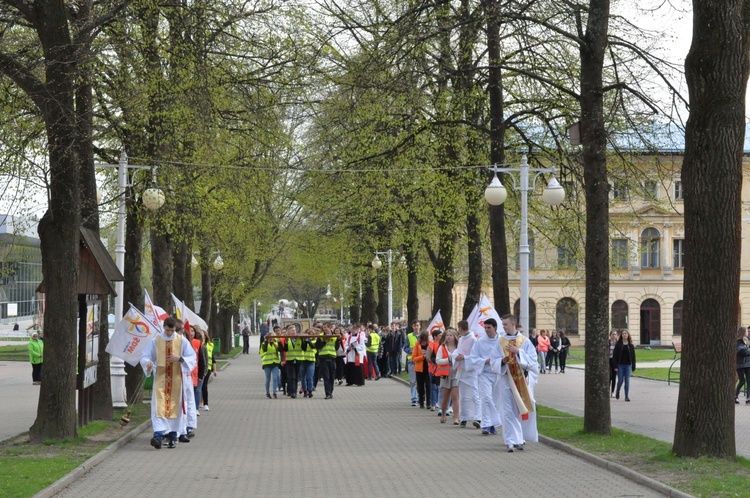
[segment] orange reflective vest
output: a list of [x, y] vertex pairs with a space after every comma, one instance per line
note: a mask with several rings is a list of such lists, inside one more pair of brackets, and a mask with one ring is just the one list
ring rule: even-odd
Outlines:
[[[450, 363], [440, 365], [435, 364], [435, 370], [433, 373], [434, 376], [443, 377], [450, 377]], [[439, 347], [438, 352], [436, 355], [436, 359], [444, 359], [449, 358], [449, 354], [446, 347], [443, 345]]]
[[428, 363], [429, 372], [434, 376], [437, 368], [435, 361], [437, 357], [437, 352], [439, 347], [439, 343], [434, 341], [427, 344], [431, 352], [431, 359]]

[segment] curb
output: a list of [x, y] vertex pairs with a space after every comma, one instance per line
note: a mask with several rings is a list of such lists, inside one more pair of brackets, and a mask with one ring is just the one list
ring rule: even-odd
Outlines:
[[539, 442], [584, 460], [595, 465], [627, 478], [637, 483], [647, 487], [668, 497], [683, 498], [694, 498], [693, 495], [688, 494], [678, 490], [623, 466], [594, 455], [577, 448], [545, 436], [539, 434]]
[[151, 426], [151, 417], [116, 441], [112, 443], [101, 451], [87, 460], [67, 474], [46, 488], [33, 495], [33, 498], [51, 498], [57, 494], [87, 473], [117, 450], [130, 442]]
[[[539, 434], [539, 442], [546, 445], [581, 459], [602, 468], [624, 477], [664, 495], [665, 496], [677, 498], [694, 498], [694, 496], [683, 492], [669, 486], [630, 469], [624, 466], [612, 462], [557, 440]], [[391, 377], [396, 381], [408, 386], [409, 382], [397, 377]]]

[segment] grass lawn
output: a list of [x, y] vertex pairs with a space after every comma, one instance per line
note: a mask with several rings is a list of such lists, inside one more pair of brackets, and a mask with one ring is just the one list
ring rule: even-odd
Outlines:
[[618, 463], [689, 494], [701, 497], [724, 497], [747, 496], [747, 487], [750, 480], [750, 461], [740, 457], [734, 461], [704, 458], [696, 459], [680, 459], [671, 454], [671, 444], [614, 429], [611, 436], [603, 436], [583, 433], [583, 418], [538, 406], [538, 425], [540, 433], [611, 461]]
[[29, 361], [28, 346], [24, 345], [11, 345], [7, 346], [0, 346], [0, 361]]
[[[663, 360], [672, 360], [674, 357], [674, 351], [671, 349], [653, 349], [649, 350], [636, 348], [636, 357], [638, 363], [645, 362], [651, 362]], [[582, 348], [571, 348], [567, 360], [567, 364], [583, 364], [585, 360], [585, 350]]]
[[[637, 368], [637, 370], [632, 374], [633, 376], [649, 378], [650, 379], [666, 381], [668, 380], [668, 368]], [[679, 382], [679, 368], [672, 370], [671, 377], [672, 382]]]
[[0, 442], [0, 496], [15, 497], [29, 497], [50, 485], [71, 471], [79, 465], [128, 432], [139, 425], [150, 416], [150, 405], [138, 405], [133, 408], [130, 422], [125, 428], [121, 428], [119, 422], [124, 410], [117, 410], [112, 421], [94, 421], [78, 430], [78, 438], [63, 440], [49, 440], [39, 444], [31, 444], [26, 434]]

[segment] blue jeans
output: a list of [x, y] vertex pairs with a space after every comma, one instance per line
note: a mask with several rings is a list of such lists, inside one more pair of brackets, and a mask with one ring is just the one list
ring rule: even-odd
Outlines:
[[389, 365], [389, 371], [390, 375], [394, 375], [399, 373], [400, 353], [390, 353], [388, 357]]
[[280, 371], [278, 365], [270, 365], [265, 367], [264, 366], [265, 378], [265, 386], [266, 394], [270, 394], [269, 390], [270, 386], [271, 379], [273, 378], [273, 394], [276, 394], [280, 386]]
[[204, 381], [203, 379], [199, 379], [198, 382], [197, 386], [194, 386], [194, 392], [196, 411], [199, 410], [201, 400], [202, 392], [202, 385]]
[[624, 380], [625, 388], [625, 397], [629, 399], [629, 384], [631, 373], [631, 365], [618, 364], [618, 378], [616, 394], [619, 396], [620, 389]]
[[367, 352], [368, 368], [367, 377], [368, 377], [374, 380], [376, 377], [380, 376], [380, 373], [377, 362], [377, 353]]
[[303, 392], [308, 393], [312, 392], [313, 387], [315, 364], [314, 362], [302, 361], [300, 365], [300, 370], [299, 374], [301, 381], [301, 385]]
[[408, 360], [406, 366], [408, 371], [408, 375], [411, 393], [411, 399], [412, 403], [416, 403], [418, 401], [417, 382], [416, 373], [414, 370], [415, 365], [413, 361]]
[[539, 360], [540, 372], [544, 374], [547, 370], [546, 366], [546, 362], [547, 352], [545, 351], [539, 351], [538, 356], [539, 354]]

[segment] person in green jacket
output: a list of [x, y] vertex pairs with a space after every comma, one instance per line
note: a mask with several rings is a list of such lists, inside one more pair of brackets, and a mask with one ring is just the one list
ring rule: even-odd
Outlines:
[[37, 332], [34, 332], [28, 346], [30, 362], [32, 366], [32, 375], [33, 385], [41, 385], [44, 343], [40, 340]]

